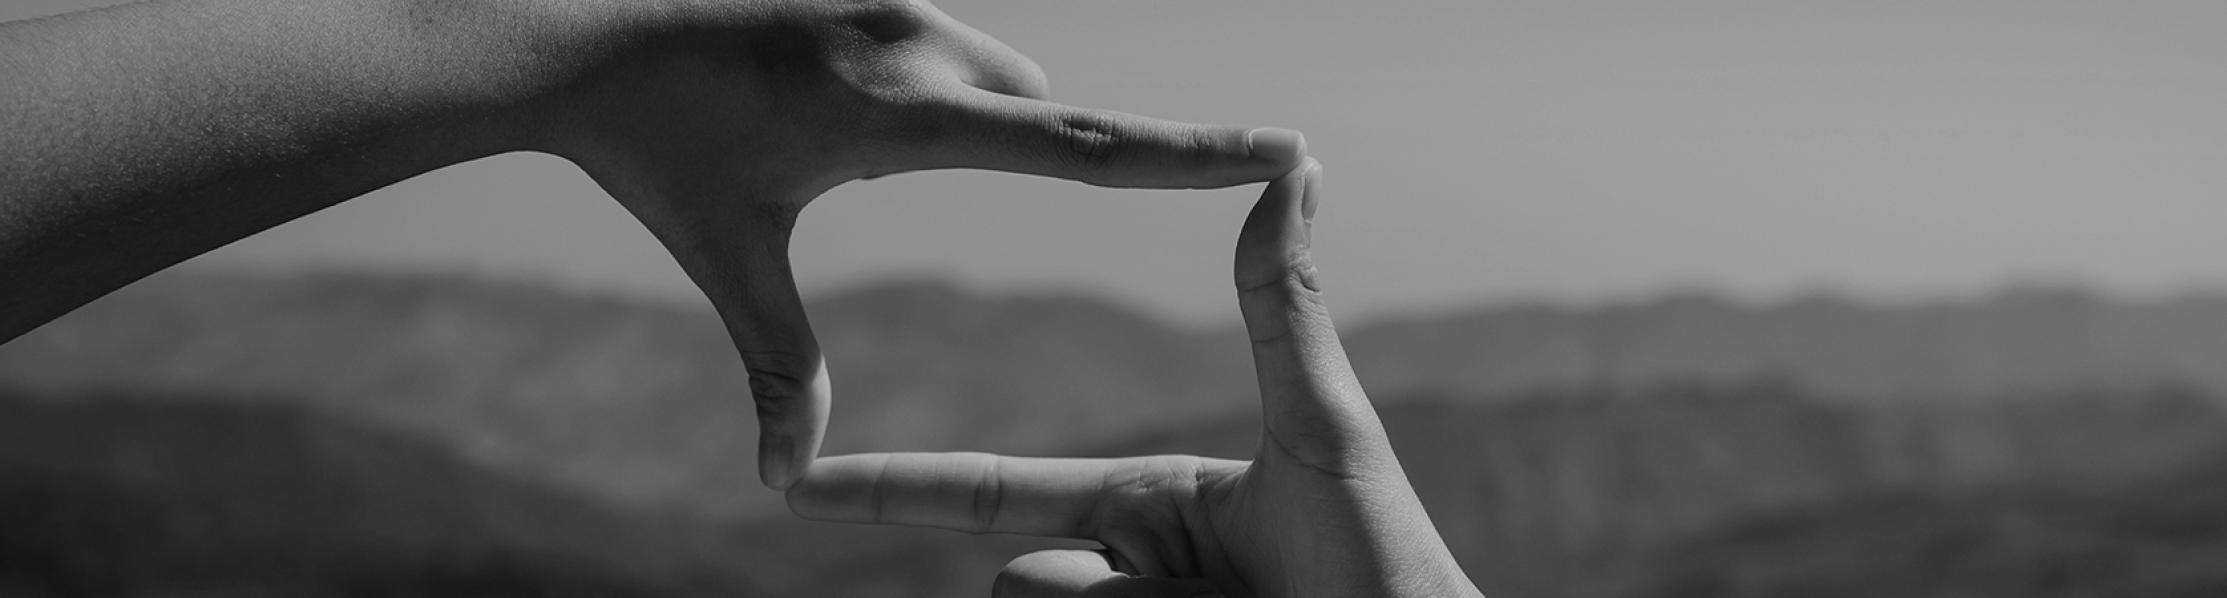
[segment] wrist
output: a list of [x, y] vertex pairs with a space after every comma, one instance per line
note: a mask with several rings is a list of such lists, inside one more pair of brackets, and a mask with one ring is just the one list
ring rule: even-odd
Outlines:
[[[703, 40], [730, 37], [716, 32], [734, 30], [732, 15], [715, 15], [714, 6], [725, 6], [728, 13], [740, 13], [762, 3], [604, 0], [477, 0], [476, 21], [483, 53], [510, 59], [487, 70], [501, 74], [497, 101], [518, 117], [505, 125], [523, 149], [553, 153], [584, 165], [630, 157], [622, 139], [645, 134], [640, 119], [699, 107], [712, 96], [690, 91], [734, 65], [700, 60], [717, 53], [702, 52]], [[455, 0], [404, 0], [444, 5]]]

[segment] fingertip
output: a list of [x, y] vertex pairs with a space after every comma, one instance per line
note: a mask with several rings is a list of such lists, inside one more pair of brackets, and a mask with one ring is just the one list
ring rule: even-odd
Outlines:
[[795, 487], [809, 469], [808, 465], [799, 466], [793, 448], [793, 443], [782, 439], [761, 440], [759, 471], [762, 483], [771, 490], [786, 492]]
[[1293, 168], [1272, 180], [1263, 194], [1263, 200], [1277, 206], [1285, 202], [1303, 201], [1309, 182], [1314, 176], [1320, 165], [1317, 161], [1310, 157], [1302, 157]]
[[800, 466], [798, 446], [801, 440], [789, 428], [797, 423], [785, 418], [767, 417], [761, 409], [760, 431], [758, 445], [758, 472], [762, 484], [775, 491], [786, 491], [795, 485], [808, 471], [808, 466]]
[[805, 390], [802, 412], [790, 417], [765, 417], [760, 421], [759, 466], [761, 482], [769, 488], [778, 491], [788, 491], [808, 475], [823, 441], [831, 402], [828, 374], [824, 362], [818, 364], [813, 377]]
[[1240, 290], [1259, 288], [1283, 279], [1288, 266], [1300, 251], [1306, 234], [1305, 221], [1300, 215], [1308, 180], [1313, 176], [1314, 164], [1311, 159], [1271, 181], [1242, 226], [1236, 252], [1234, 279]]
[[1307, 155], [1307, 145], [1303, 134], [1294, 130], [1271, 127], [1263, 127], [1248, 131], [1245, 139], [1249, 154], [1253, 159], [1266, 161], [1281, 165], [1285, 164], [1300, 165]]
[[1322, 173], [1322, 164], [1314, 158], [1308, 157], [1300, 168], [1304, 173], [1304, 182], [1301, 194], [1301, 217], [1311, 229], [1311, 222], [1314, 217], [1319, 201]]
[[830, 478], [826, 474], [831, 467], [839, 470], [841, 464], [827, 464], [815, 463], [814, 469], [821, 472], [820, 479], [814, 479], [810, 471], [794, 480], [784, 491], [785, 502], [792, 513], [801, 518], [816, 521], [841, 521], [843, 515], [851, 508], [845, 498], [855, 498], [856, 493], [846, 491], [838, 481]]
[[1221, 596], [1208, 579], [1131, 575], [1115, 564], [1121, 557], [1108, 551], [1065, 549], [1053, 549], [1026, 554], [1009, 562], [993, 583], [992, 595], [997, 598], [1016, 598], [1046, 596], [1125, 596], [1186, 597]]
[[1286, 225], [1278, 228], [1288, 229], [1288, 225], [1301, 224], [1311, 216], [1313, 195], [1319, 186], [1321, 164], [1312, 157], [1302, 157], [1294, 168], [1272, 181], [1264, 193], [1254, 215], [1261, 220], [1261, 225]]

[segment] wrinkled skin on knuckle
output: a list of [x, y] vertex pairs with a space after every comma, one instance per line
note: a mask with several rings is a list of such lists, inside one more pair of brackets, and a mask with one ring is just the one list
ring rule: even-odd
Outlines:
[[861, 96], [879, 104], [905, 104], [920, 101], [925, 89], [948, 69], [935, 59], [938, 53], [933, 42], [942, 26], [931, 10], [912, 2], [889, 1], [857, 4], [846, 8], [841, 15], [822, 28], [821, 44], [833, 70]]
[[1284, 269], [1284, 283], [1293, 286], [1294, 295], [1298, 298], [1318, 302], [1320, 290], [1318, 279], [1319, 273], [1313, 259], [1304, 245], [1293, 250], [1294, 254], [1288, 259]]
[[1344, 422], [1326, 422], [1324, 413], [1279, 412], [1270, 417], [1271, 432], [1267, 437], [1268, 445], [1283, 457], [1271, 462], [1281, 462], [1342, 482], [1360, 482], [1370, 468], [1348, 433], [1344, 433]]
[[837, 21], [870, 42], [880, 44], [894, 44], [917, 38], [929, 30], [931, 23], [930, 17], [923, 8], [916, 3], [906, 0], [875, 0], [845, 3], [839, 7], [843, 14]]
[[816, 374], [817, 360], [793, 353], [783, 352], [756, 352], [743, 355], [748, 377], [748, 384], [760, 418], [778, 418], [807, 407], [803, 403], [810, 399], [810, 385]]
[[994, 455], [983, 454], [978, 456], [976, 465], [979, 469], [974, 479], [983, 480], [974, 489], [971, 514], [973, 529], [986, 531], [996, 529], [996, 524], [1004, 506], [1005, 496], [1005, 485], [999, 476], [1002, 460]]
[[1182, 511], [1194, 503], [1199, 495], [1200, 467], [1195, 459], [1186, 457], [1139, 458], [1110, 474], [1104, 481], [1091, 517], [1097, 537], [1180, 528]]
[[1052, 130], [1059, 142], [1055, 151], [1061, 152], [1056, 159], [1081, 173], [1095, 173], [1119, 162], [1125, 153], [1131, 151], [1129, 138], [1116, 119], [1106, 114], [1091, 112], [1057, 115]]
[[1241, 277], [1237, 282], [1240, 291], [1280, 291], [1289, 295], [1295, 302], [1319, 300], [1319, 288], [1317, 280], [1317, 271], [1311, 258], [1303, 253], [1303, 248], [1299, 254], [1289, 258], [1278, 268]]
[[1274, 303], [1278, 309], [1249, 312], [1245, 313], [1249, 340], [1256, 344], [1285, 341], [1297, 329], [1310, 326], [1328, 326], [1328, 307], [1322, 299], [1313, 260], [1302, 253], [1285, 262], [1281, 268], [1255, 270], [1237, 278], [1238, 292], [1259, 298], [1264, 293], [1280, 296]]
[[921, 43], [939, 25], [931, 10], [907, 1], [824, 3], [799, 11], [795, 16], [752, 25], [741, 35], [740, 68], [758, 83], [745, 92], [750, 98], [741, 103], [760, 107], [759, 127], [750, 133], [780, 151], [767, 152], [806, 170], [829, 170], [833, 179], [847, 180], [879, 174], [868, 167], [880, 153], [876, 145], [899, 135], [912, 117], [909, 108], [931, 101], [933, 83], [944, 69], [926, 55]]
[[1181, 134], [1182, 143], [1179, 148], [1180, 152], [1177, 157], [1187, 164], [1217, 164], [1225, 162], [1232, 156], [1247, 156], [1250, 148], [1244, 147], [1243, 134], [1230, 135], [1211, 127], [1188, 127]]
[[1103, 544], [1131, 568], [1123, 572], [1161, 577], [1197, 577], [1214, 564], [1201, 560], [1206, 553], [1200, 539], [1210, 527], [1204, 484], [1210, 479], [1203, 461], [1193, 456], [1164, 456], [1138, 459], [1125, 473], [1107, 480], [1093, 514], [1094, 529], [1089, 536]]

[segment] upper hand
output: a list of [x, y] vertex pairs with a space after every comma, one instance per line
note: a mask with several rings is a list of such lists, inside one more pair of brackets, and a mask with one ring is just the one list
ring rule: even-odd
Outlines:
[[1205, 590], [1236, 596], [1427, 596], [1480, 595], [1449, 555], [1403, 473], [1380, 423], [1349, 366], [1323, 303], [1307, 248], [1321, 170], [1313, 162], [1272, 183], [1245, 223], [1234, 265], [1239, 301], [1253, 349], [1263, 411], [1262, 441], [1251, 462], [1176, 456], [1117, 459], [1029, 459], [980, 454], [872, 454], [824, 458], [788, 496], [792, 510], [810, 519], [931, 526], [960, 530], [1089, 539], [1105, 544], [1108, 554], [1054, 550], [1025, 556], [1009, 564], [996, 587], [997, 596], [1191, 596]]
[[1057, 177], [1103, 186], [1189, 188], [1218, 187], [1267, 180], [1296, 166], [1304, 153], [1303, 141], [1290, 131], [1178, 123], [1045, 102], [1045, 77], [1034, 63], [996, 40], [957, 22], [924, 1], [845, 2], [794, 0], [781, 2], [671, 3], [672, 12], [625, 18], [628, 34], [613, 36], [606, 61], [566, 99], [568, 120], [555, 151], [578, 163], [653, 232], [715, 305], [746, 365], [761, 421], [760, 474], [769, 487], [787, 488], [812, 464], [824, 431], [830, 393], [824, 362], [797, 294], [786, 254], [798, 211], [823, 192], [846, 181], [924, 169], [979, 168]]

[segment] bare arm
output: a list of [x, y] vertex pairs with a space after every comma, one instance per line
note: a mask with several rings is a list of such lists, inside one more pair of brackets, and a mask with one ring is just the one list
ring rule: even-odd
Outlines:
[[924, 2], [903, 0], [175, 0], [0, 25], [0, 342], [140, 277], [247, 235], [436, 167], [511, 150], [549, 151], [577, 163], [654, 233], [716, 306], [747, 368], [761, 417], [760, 466], [766, 484], [783, 489], [800, 477], [818, 450], [831, 395], [824, 363], [797, 295], [786, 254], [790, 230], [803, 206], [834, 185], [864, 177], [936, 168], [986, 168], [1126, 187], [1218, 187], [1268, 180], [1300, 163], [1304, 143], [1291, 131], [1177, 123], [1043, 102], [1044, 76], [1030, 60]]
[[142, 276], [247, 235], [436, 167], [548, 141], [532, 137], [537, 98], [564, 82], [562, 69], [488, 29], [500, 18], [469, 3], [218, 1], [143, 3], [0, 26], [0, 100], [0, 244], [0, 340], [6, 340]]

